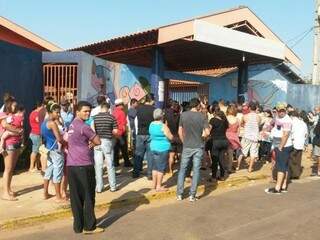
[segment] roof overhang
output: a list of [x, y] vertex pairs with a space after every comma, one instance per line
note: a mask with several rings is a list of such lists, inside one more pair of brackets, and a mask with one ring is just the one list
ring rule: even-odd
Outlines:
[[160, 47], [164, 54], [165, 65], [167, 70], [182, 71], [196, 71], [217, 68], [238, 66], [244, 60], [249, 64], [274, 63], [286, 61], [296, 66], [300, 66], [301, 62], [299, 58], [267, 27], [262, 22], [248, 7], [241, 7], [235, 9], [193, 19], [146, 31], [93, 44], [74, 49], [84, 51], [107, 60], [128, 64], [148, 67], [152, 66], [153, 47]]
[[20, 37], [24, 38], [29, 41], [37, 45], [42, 49], [48, 51], [60, 51], [64, 50], [57, 46], [35, 34], [20, 26], [3, 17], [0, 16], [0, 26], [1, 26], [19, 36]]

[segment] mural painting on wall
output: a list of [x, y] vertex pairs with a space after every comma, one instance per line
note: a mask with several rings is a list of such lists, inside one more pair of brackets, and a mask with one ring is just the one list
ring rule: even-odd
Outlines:
[[96, 97], [99, 95], [106, 95], [110, 100], [113, 105], [116, 98], [122, 98], [125, 104], [128, 104], [132, 98], [139, 100], [141, 100], [146, 94], [150, 92], [151, 87], [149, 81], [148, 82], [149, 70], [147, 69], [133, 66], [129, 66], [121, 64], [109, 62], [106, 62], [105, 66], [97, 64], [95, 60], [92, 61], [91, 78], [91, 85], [95, 92], [87, 96], [88, 101], [95, 102]]
[[151, 86], [148, 80], [148, 76], [150, 76], [149, 69], [131, 66], [123, 65], [121, 67], [121, 73], [120, 88], [118, 92], [118, 97], [122, 98], [125, 104], [129, 104], [130, 100], [134, 98], [138, 100], [138, 101], [142, 99], [147, 93], [150, 93], [151, 87]]
[[91, 79], [91, 85], [97, 93], [89, 98], [91, 99], [95, 99], [98, 95], [105, 95], [109, 98], [112, 103], [114, 103], [116, 96], [114, 89], [114, 85], [112, 79], [113, 66], [110, 64], [109, 66], [97, 65], [95, 61], [93, 60], [92, 64]]
[[251, 101], [257, 101], [263, 105], [263, 106], [271, 108], [274, 107], [277, 102], [281, 102], [286, 101], [286, 97], [287, 89], [286, 84], [288, 84], [284, 81], [279, 80], [269, 81], [262, 81], [250, 80], [248, 83], [248, 100]]

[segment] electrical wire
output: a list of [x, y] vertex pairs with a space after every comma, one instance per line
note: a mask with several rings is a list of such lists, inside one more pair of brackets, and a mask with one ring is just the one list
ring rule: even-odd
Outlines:
[[295, 43], [291, 45], [290, 48], [293, 48], [297, 45], [303, 40], [304, 40], [304, 37], [305, 39], [308, 35], [314, 28], [312, 26], [312, 28], [308, 30], [310, 31], [308, 31], [302, 36], [297, 40], [294, 42]]
[[293, 38], [292, 38], [287, 41], [286, 42], [287, 45], [291, 42], [295, 40], [300, 37], [306, 33], [310, 31], [310, 29], [313, 29], [315, 27], [311, 26], [313, 27], [309, 28], [303, 32]]

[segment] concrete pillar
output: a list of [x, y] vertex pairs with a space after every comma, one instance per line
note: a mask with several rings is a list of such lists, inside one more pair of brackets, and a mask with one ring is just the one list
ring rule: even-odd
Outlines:
[[238, 101], [241, 102], [247, 101], [248, 83], [248, 65], [246, 62], [242, 62], [238, 67], [238, 84], [237, 93]]
[[165, 88], [164, 77], [164, 59], [162, 50], [158, 47], [153, 48], [153, 60], [152, 64], [151, 81], [151, 93], [154, 94], [155, 100], [155, 104], [157, 108], [163, 108], [164, 102], [164, 92]]

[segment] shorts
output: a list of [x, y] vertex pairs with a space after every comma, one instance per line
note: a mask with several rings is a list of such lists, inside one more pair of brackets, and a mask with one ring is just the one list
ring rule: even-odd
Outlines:
[[31, 135], [29, 136], [32, 142], [32, 153], [39, 153], [39, 149], [41, 145], [41, 139], [40, 135], [33, 134], [29, 134]]
[[255, 158], [259, 157], [258, 156], [259, 150], [259, 143], [255, 141], [252, 141], [248, 139], [244, 138], [242, 138], [241, 142], [242, 152], [245, 157], [249, 157], [248, 156], [250, 152], [250, 157]]
[[41, 155], [42, 156], [47, 156], [48, 152], [48, 150], [45, 146], [44, 144], [41, 144], [39, 148], [39, 152]]
[[168, 151], [161, 152], [153, 151], [152, 152], [152, 170], [158, 171], [164, 173], [166, 170], [168, 162]]
[[320, 147], [316, 145], [314, 145], [313, 150], [313, 155], [316, 157], [320, 157]]
[[14, 151], [20, 149], [21, 148], [21, 144], [23, 143], [20, 142], [18, 143], [6, 145], [6, 149], [4, 149], [8, 152]]
[[45, 178], [43, 179], [50, 180], [52, 179], [53, 183], [60, 183], [62, 179], [63, 175], [64, 165], [64, 158], [63, 153], [57, 150], [53, 150], [48, 152], [47, 167], [45, 171], [44, 177]]
[[171, 147], [170, 152], [177, 153], [181, 153], [182, 151], [182, 145], [178, 143], [171, 143]]
[[173, 140], [171, 142], [171, 149], [168, 151], [175, 153], [181, 153], [182, 151], [182, 144], [181, 140], [180, 140], [178, 135], [175, 135]]
[[277, 171], [282, 172], [287, 172], [289, 168], [289, 165], [290, 155], [293, 149], [293, 147], [291, 146], [289, 147], [285, 147], [281, 150], [283, 151], [279, 151], [279, 148], [275, 148], [276, 166]]

